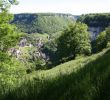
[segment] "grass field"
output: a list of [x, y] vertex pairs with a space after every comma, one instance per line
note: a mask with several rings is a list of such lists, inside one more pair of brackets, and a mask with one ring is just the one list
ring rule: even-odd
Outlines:
[[110, 100], [110, 84], [109, 86], [110, 80], [110, 50], [108, 49], [106, 49], [101, 52], [88, 57], [82, 57], [75, 60], [73, 60], [57, 66], [54, 68], [49, 70], [37, 71], [32, 73], [25, 76], [20, 80], [19, 81], [19, 85], [17, 86], [13, 89], [9, 89], [8, 92], [2, 95], [1, 100], [3, 99], [4, 100]]

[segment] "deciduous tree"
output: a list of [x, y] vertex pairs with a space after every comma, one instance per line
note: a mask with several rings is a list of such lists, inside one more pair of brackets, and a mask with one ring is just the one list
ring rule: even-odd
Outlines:
[[64, 58], [69, 59], [67, 58], [73, 57], [71, 58], [75, 58], [77, 54], [87, 54], [91, 53], [91, 49], [90, 38], [89, 33], [87, 31], [87, 26], [85, 24], [79, 23], [74, 24], [76, 25], [70, 25], [69, 28], [65, 29], [60, 37], [59, 36], [58, 43], [58, 54], [61, 59]]

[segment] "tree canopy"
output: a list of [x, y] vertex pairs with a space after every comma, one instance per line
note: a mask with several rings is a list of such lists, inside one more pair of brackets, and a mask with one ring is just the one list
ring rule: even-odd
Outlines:
[[74, 24], [76, 25], [70, 25], [69, 28], [65, 29], [60, 37], [59, 36], [58, 43], [58, 54], [60, 58], [67, 58], [71, 57], [75, 58], [77, 54], [89, 54], [91, 51], [90, 39], [89, 34], [87, 31], [87, 26], [85, 24], [79, 23]]
[[20, 37], [21, 34], [18, 33], [17, 28], [13, 25], [10, 24], [10, 22], [13, 18], [13, 15], [8, 13], [9, 5], [14, 4], [15, 4], [16, 1], [15, 0], [13, 1], [9, 0], [11, 1], [6, 0], [2, 0], [0, 3], [0, 12], [1, 10], [0, 17], [0, 49], [1, 51], [5, 51], [9, 48], [7, 47], [13, 46], [17, 42], [19, 37]]
[[100, 27], [104, 28], [104, 29], [110, 25], [110, 13], [102, 13], [96, 14], [98, 13], [94, 14], [89, 14], [81, 15], [78, 19], [78, 21], [80, 21], [86, 24], [90, 27]]

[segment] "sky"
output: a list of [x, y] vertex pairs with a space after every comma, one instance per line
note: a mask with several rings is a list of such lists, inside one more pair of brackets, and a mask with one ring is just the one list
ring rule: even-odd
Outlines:
[[10, 10], [11, 13], [69, 13], [74, 15], [78, 15], [90, 13], [106, 13], [110, 12], [110, 0], [17, 0], [19, 1], [19, 5], [15, 6], [12, 6]]

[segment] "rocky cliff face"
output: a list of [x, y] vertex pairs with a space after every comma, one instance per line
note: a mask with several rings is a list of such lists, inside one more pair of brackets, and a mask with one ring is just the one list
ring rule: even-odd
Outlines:
[[88, 31], [92, 34], [91, 35], [93, 41], [99, 33], [109, 26], [110, 26], [110, 13], [95, 13], [93, 14], [89, 14], [81, 15], [78, 19], [78, 21], [82, 22], [88, 25], [89, 29], [88, 27]]
[[48, 56], [44, 53], [42, 52], [42, 48], [44, 45], [42, 38], [37, 38], [35, 43], [34, 44], [36, 45], [33, 45], [26, 37], [22, 37], [24, 38], [21, 38], [19, 42], [16, 46], [16, 47], [11, 48], [7, 51], [9, 55], [10, 56], [14, 57], [18, 60], [20, 60], [23, 64], [27, 64], [26, 66], [30, 67], [29, 68], [29, 70], [32, 64], [34, 65], [32, 66], [44, 66], [47, 62], [49, 60]]
[[89, 27], [88, 30], [89, 34], [90, 32], [91, 40], [95, 40], [97, 36], [102, 30], [102, 28], [100, 27]]

